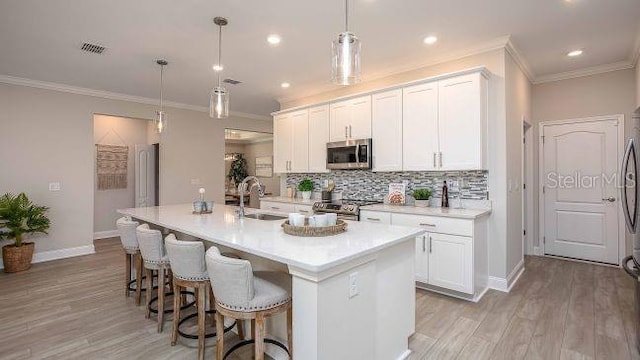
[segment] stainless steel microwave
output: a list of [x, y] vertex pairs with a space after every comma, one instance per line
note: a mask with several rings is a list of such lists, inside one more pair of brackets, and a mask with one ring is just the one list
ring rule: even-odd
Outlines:
[[372, 139], [368, 139], [352, 139], [344, 141], [334, 142], [327, 143], [327, 169], [372, 169]]

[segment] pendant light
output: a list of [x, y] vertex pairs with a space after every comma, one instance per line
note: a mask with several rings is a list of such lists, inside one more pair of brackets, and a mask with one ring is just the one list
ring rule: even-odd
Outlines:
[[218, 119], [227, 118], [229, 114], [229, 93], [221, 84], [221, 78], [222, 64], [221, 60], [222, 46], [222, 27], [227, 25], [228, 23], [227, 19], [223, 17], [215, 17], [213, 21], [219, 28], [218, 51], [219, 49], [217, 68], [218, 66], [218, 85], [211, 90], [210, 97], [210, 109], [209, 117]]
[[337, 39], [332, 42], [332, 80], [335, 84], [344, 85], [349, 85], [357, 83], [361, 80], [360, 58], [361, 44], [356, 35], [349, 31], [348, 27], [349, 13], [349, 0], [345, 0], [345, 31], [339, 34]]
[[155, 61], [161, 67], [160, 74], [160, 109], [156, 113], [154, 119], [154, 126], [157, 133], [161, 134], [166, 131], [167, 127], [167, 116], [163, 109], [163, 69], [168, 63], [166, 60], [160, 59]]

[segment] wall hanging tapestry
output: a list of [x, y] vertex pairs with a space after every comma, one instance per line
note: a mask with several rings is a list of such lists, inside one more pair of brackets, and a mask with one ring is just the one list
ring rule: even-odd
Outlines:
[[98, 190], [121, 189], [127, 189], [128, 153], [128, 146], [103, 145], [97, 144], [97, 172]]

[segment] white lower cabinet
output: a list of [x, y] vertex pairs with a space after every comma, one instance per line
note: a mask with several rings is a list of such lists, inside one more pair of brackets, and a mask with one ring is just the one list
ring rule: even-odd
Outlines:
[[429, 255], [427, 247], [427, 239], [428, 235], [422, 235], [417, 237], [416, 236], [415, 251], [415, 267], [416, 265], [415, 273], [416, 281], [428, 283], [429, 279], [428, 277], [429, 273]]
[[295, 204], [267, 201], [261, 201], [260, 204], [260, 209], [269, 211], [276, 212], [290, 213], [295, 212]]
[[472, 238], [468, 237], [453, 235], [433, 233], [427, 235], [429, 259], [428, 264], [428, 284], [441, 287], [452, 290], [471, 294], [474, 292], [473, 271], [473, 253]]

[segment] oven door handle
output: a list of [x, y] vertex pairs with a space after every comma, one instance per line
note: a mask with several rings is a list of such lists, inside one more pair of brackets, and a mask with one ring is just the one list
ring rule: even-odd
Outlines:
[[637, 269], [636, 270], [634, 265], [634, 269], [630, 268], [627, 263], [634, 261], [633, 260], [632, 256], [628, 256], [624, 258], [622, 262], [622, 266], [625, 271], [625, 272], [636, 279], [638, 279], [640, 276]]
[[356, 163], [359, 163], [360, 147], [360, 145], [358, 144], [356, 144], [355, 149], [355, 157]]

